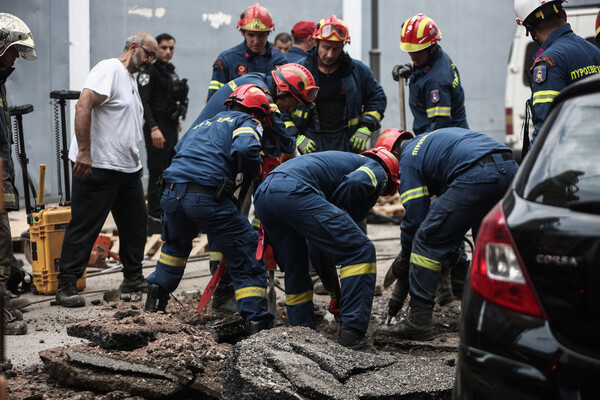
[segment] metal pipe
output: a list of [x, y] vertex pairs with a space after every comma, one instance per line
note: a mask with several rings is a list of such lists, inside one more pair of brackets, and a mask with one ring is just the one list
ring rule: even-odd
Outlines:
[[371, 0], [371, 49], [369, 53], [370, 55], [370, 67], [373, 73], [376, 80], [380, 82], [380, 60], [381, 52], [378, 45], [378, 0]]

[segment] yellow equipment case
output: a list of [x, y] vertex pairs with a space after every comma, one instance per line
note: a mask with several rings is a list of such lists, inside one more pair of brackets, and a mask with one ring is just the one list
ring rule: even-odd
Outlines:
[[[25, 201], [30, 240], [30, 253], [32, 266], [33, 280], [32, 293], [51, 295], [55, 294], [58, 286], [58, 268], [61, 256], [62, 246], [66, 228], [71, 218], [69, 172], [69, 164], [67, 148], [66, 122], [65, 113], [66, 100], [74, 100], [79, 98], [80, 92], [72, 91], [52, 91], [49, 96], [54, 100], [55, 135], [56, 133], [59, 194], [62, 200], [61, 171], [61, 166], [64, 171], [64, 178], [66, 201], [53, 208], [46, 208], [44, 202], [45, 164], [40, 165], [39, 187], [36, 207], [31, 207], [30, 190], [35, 195], [35, 191], [27, 170], [28, 161], [26, 157], [22, 121], [22, 115], [33, 111], [33, 106], [27, 105], [11, 107], [10, 112], [16, 119], [15, 127], [18, 135], [18, 159], [23, 171], [23, 181]], [[77, 290], [82, 291], [86, 286], [86, 272], [77, 282]], [[59, 119], [62, 127], [62, 135], [59, 130]], [[62, 147], [59, 143], [62, 136]]]
[[[42, 294], [51, 295], [56, 293], [58, 281], [58, 264], [60, 260], [62, 245], [66, 228], [71, 218], [71, 207], [58, 206], [57, 208], [43, 209], [38, 212], [33, 213], [30, 218], [30, 244], [32, 264], [33, 280], [33, 284], [32, 291]], [[77, 282], [77, 288], [80, 292], [86, 288], [86, 272]]]

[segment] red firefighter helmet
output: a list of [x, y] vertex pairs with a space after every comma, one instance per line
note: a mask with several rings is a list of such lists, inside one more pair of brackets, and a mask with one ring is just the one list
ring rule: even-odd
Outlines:
[[412, 139], [416, 137], [412, 132], [406, 131], [401, 131], [394, 128], [389, 128], [391, 129], [384, 130], [378, 137], [377, 141], [375, 145], [376, 148], [381, 147], [385, 148], [397, 157], [398, 155], [395, 147], [397, 142], [402, 139]]
[[427, 48], [431, 46], [436, 42], [441, 40], [442, 36], [435, 22], [424, 14], [420, 13], [405, 21], [401, 29], [401, 40], [400, 45], [401, 49], [407, 52], [416, 52]]
[[395, 194], [398, 190], [400, 183], [399, 174], [400, 176], [398, 160], [393, 154], [384, 147], [378, 147], [369, 149], [361, 153], [361, 155], [371, 158], [379, 162], [384, 168], [388, 176], [387, 184], [381, 194], [383, 196], [390, 196]]
[[250, 109], [258, 109], [267, 115], [268, 115], [276, 111], [275, 107], [272, 107], [270, 102], [264, 91], [257, 86], [252, 84], [245, 84], [236, 88], [226, 101], [224, 103], [225, 105], [229, 105], [234, 102]]
[[249, 31], [264, 31], [269, 32], [274, 30], [274, 24], [272, 16], [269, 10], [257, 3], [256, 4], [245, 9], [241, 15], [237, 25], [238, 29]]
[[595, 30], [595, 41], [598, 43], [600, 43], [599, 39], [600, 33], [600, 11], [599, 11], [596, 19]]
[[319, 91], [319, 87], [315, 85], [315, 81], [313, 76], [310, 71], [300, 64], [293, 63], [289, 63], [281, 66], [272, 71], [272, 76], [278, 88], [283, 91], [288, 92], [295, 98], [302, 103], [307, 104], [314, 102]]
[[333, 14], [331, 17], [320, 20], [316, 27], [316, 29], [312, 35], [313, 38], [321, 40], [336, 41], [341, 41], [349, 44], [351, 40], [347, 24], [342, 20], [338, 18]]

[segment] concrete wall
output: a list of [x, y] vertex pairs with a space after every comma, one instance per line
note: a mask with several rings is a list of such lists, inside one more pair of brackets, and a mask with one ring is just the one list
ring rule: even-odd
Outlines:
[[[212, 64], [221, 51], [241, 42], [242, 37], [235, 27], [241, 11], [255, 2], [246, 0], [136, 0], [0, 0], [0, 10], [21, 16], [33, 31], [39, 60], [33, 62], [17, 59], [16, 70], [7, 83], [11, 104], [33, 103], [35, 112], [24, 117], [29, 170], [34, 182], [38, 182], [38, 163], [47, 163], [46, 198], [55, 201], [58, 192], [52, 110], [52, 105], [48, 95], [51, 90], [65, 89], [80, 90], [89, 69], [102, 59], [119, 56], [128, 35], [134, 31], [145, 30], [155, 35], [164, 32], [172, 34], [177, 40], [174, 63], [181, 78], [188, 78], [190, 86], [190, 107], [185, 130], [202, 109], [211, 75]], [[379, 46], [381, 53], [380, 79], [388, 97], [388, 104], [382, 128], [399, 127], [398, 84], [390, 77], [394, 64], [410, 62], [409, 56], [398, 48], [401, 23], [418, 12], [424, 12], [435, 20], [443, 33], [442, 46], [450, 54], [460, 71], [466, 96], [467, 116], [471, 127], [501, 140], [504, 134], [504, 84], [507, 61], [515, 25], [512, 1], [488, 2], [477, 0], [379, 0]], [[334, 14], [348, 21], [353, 43], [346, 48], [351, 55], [369, 64], [369, 52], [371, 48], [371, 0], [266, 0], [260, 2], [273, 13], [276, 30], [271, 36], [283, 31], [290, 31], [295, 22], [302, 19], [317, 20]], [[408, 127], [412, 128], [412, 116], [407, 108]]]

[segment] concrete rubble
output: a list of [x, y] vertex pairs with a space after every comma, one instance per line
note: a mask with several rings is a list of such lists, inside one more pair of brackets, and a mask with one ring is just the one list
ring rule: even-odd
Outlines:
[[[192, 321], [182, 321], [176, 313], [146, 314], [133, 304], [118, 310], [114, 315], [107, 315], [70, 325], [66, 330], [71, 335], [87, 339], [91, 343], [50, 349], [40, 353], [45, 373], [62, 385], [105, 394], [118, 393], [152, 399], [301, 399], [450, 399], [454, 377], [453, 360], [443, 357], [446, 347], [455, 352], [454, 341], [445, 339], [431, 346], [441, 348], [441, 353], [431, 352], [429, 357], [383, 351], [375, 355], [356, 352], [340, 346], [331, 339], [309, 328], [295, 327], [280, 327], [247, 337], [244, 333], [241, 319], [237, 316], [217, 318], [207, 313], [189, 317], [191, 313], [183, 311]], [[384, 339], [381, 348], [392, 346]]]

